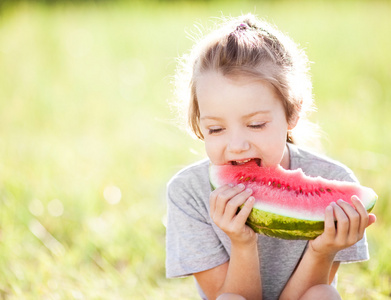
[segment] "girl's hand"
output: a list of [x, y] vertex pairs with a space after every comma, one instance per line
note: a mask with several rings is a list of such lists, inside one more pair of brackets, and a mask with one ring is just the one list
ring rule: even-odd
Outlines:
[[[251, 196], [252, 192], [251, 188], [246, 190], [244, 184], [240, 184], [235, 186], [231, 185], [224, 185], [213, 191], [210, 196], [210, 215], [215, 224], [227, 234], [233, 244], [241, 244], [254, 243], [257, 239], [257, 235], [250, 227], [245, 224], [248, 217], [254, 204], [255, 199]], [[241, 210], [237, 213], [238, 209], [243, 203], [244, 205]]]
[[[362, 203], [357, 196], [353, 196], [351, 199], [355, 207], [342, 200], [338, 200], [337, 203], [333, 203], [326, 208], [325, 217], [325, 225], [323, 234], [309, 242], [309, 247], [316, 253], [328, 256], [334, 256], [339, 251], [353, 245], [363, 238], [365, 229], [376, 221], [376, 216], [368, 213]], [[335, 226], [334, 220], [334, 216], [337, 222]]]

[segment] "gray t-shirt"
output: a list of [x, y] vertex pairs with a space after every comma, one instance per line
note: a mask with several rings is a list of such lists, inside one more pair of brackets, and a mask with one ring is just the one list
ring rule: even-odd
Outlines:
[[[219, 228], [212, 221], [209, 214], [209, 196], [211, 192], [208, 172], [209, 160], [203, 160], [182, 170], [174, 176], [168, 184], [167, 192], [168, 204], [166, 247], [166, 274], [169, 278], [186, 276], [213, 268], [226, 262], [230, 259], [231, 246], [229, 237]], [[263, 299], [277, 299], [282, 291], [300, 260], [309, 242], [301, 240], [286, 240], [274, 238], [263, 235], [258, 235], [258, 248], [261, 268]], [[306, 175], [313, 176], [320, 176], [324, 178], [345, 181], [358, 181], [353, 173], [345, 166], [328, 158], [306, 151], [292, 144], [288, 144], [290, 156], [290, 169], [301, 168]], [[352, 246], [337, 253], [334, 261], [347, 262], [355, 262], [369, 259], [368, 247], [365, 235], [364, 238]], [[207, 299], [202, 291], [196, 282], [201, 298]]]

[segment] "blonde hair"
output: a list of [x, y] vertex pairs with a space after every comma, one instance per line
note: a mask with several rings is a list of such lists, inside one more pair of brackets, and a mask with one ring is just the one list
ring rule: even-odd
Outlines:
[[[204, 71], [216, 71], [226, 76], [245, 76], [266, 81], [273, 85], [283, 104], [288, 123], [300, 116], [300, 122], [306, 122], [306, 130], [310, 127], [305, 119], [306, 113], [313, 109], [312, 85], [309, 73], [309, 64], [306, 54], [287, 36], [268, 23], [257, 19], [250, 14], [226, 20], [221, 27], [211, 32], [198, 42], [189, 54], [184, 56], [176, 74], [176, 89], [180, 102], [187, 106], [187, 123], [190, 129], [201, 141], [203, 137], [199, 124], [200, 115], [196, 91], [197, 79]], [[297, 143], [296, 129], [292, 132], [288, 131], [287, 136], [287, 142]]]

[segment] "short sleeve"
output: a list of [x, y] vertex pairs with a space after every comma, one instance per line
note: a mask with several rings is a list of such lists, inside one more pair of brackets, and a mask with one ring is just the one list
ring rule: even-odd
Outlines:
[[334, 260], [334, 261], [338, 261], [342, 263], [358, 262], [362, 261], [369, 260], [369, 254], [368, 245], [365, 233], [363, 238], [364, 239], [362, 239], [352, 246], [348, 248], [342, 250], [338, 252]]
[[208, 202], [205, 198], [209, 199], [210, 187], [208, 181], [203, 182], [190, 174], [182, 174], [171, 180], [168, 185], [167, 190], [167, 198], [168, 204], [167, 208], [166, 257], [166, 274], [167, 278], [186, 276], [218, 266], [229, 260], [229, 256], [215, 232], [211, 224], [207, 207]]

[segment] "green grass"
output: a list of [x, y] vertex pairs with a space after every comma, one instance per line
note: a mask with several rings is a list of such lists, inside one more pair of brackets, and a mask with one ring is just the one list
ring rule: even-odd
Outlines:
[[[391, 244], [388, 238], [391, 190], [389, 185], [391, 142], [390, 128], [391, 94], [390, 85], [391, 45], [389, 37], [391, 5], [386, 2], [290, 2], [179, 2], [93, 3], [81, 5], [65, 4], [50, 6], [24, 3], [4, 8], [0, 18], [0, 299], [198, 299], [192, 278], [167, 280], [164, 273], [165, 215], [165, 186], [170, 177], [183, 166], [204, 156], [203, 145], [176, 128], [167, 103], [172, 97], [171, 77], [175, 68], [175, 58], [191, 45], [184, 30], [191, 31], [196, 21], [207, 26], [209, 17], [254, 12], [277, 24], [306, 49], [311, 61], [315, 95], [319, 110], [313, 117], [327, 134], [324, 146], [326, 153], [351, 167], [362, 183], [375, 189], [380, 197], [374, 211], [379, 221], [368, 230], [371, 258], [369, 262], [340, 266], [339, 288], [345, 299], [388, 299], [391, 292], [391, 263], [389, 259]], [[119, 187], [122, 199], [118, 203], [115, 192], [107, 197], [109, 186]]]

